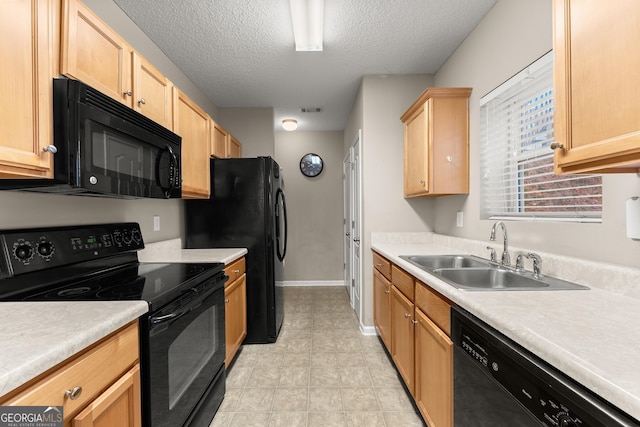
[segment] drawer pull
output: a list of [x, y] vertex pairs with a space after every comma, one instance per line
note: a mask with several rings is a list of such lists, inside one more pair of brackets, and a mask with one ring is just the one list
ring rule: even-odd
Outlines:
[[79, 398], [82, 393], [82, 388], [81, 386], [77, 386], [72, 389], [68, 390], [65, 391], [65, 398], [69, 398], [71, 400], [75, 400]]
[[234, 269], [236, 270], [232, 270], [232, 272], [237, 274], [241, 272], [240, 271], [239, 269]]

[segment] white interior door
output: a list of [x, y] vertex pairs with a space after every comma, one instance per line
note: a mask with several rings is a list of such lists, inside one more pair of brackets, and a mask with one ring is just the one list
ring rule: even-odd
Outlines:
[[361, 131], [360, 129], [351, 147], [351, 204], [351, 236], [352, 240], [351, 249], [352, 292], [351, 303], [359, 319], [361, 315], [362, 261], [361, 263], [361, 219], [361, 195], [362, 191], [361, 178]]
[[352, 301], [352, 255], [351, 218], [351, 150], [350, 148], [343, 162], [343, 192], [344, 202], [343, 206], [344, 215], [343, 222], [344, 250], [343, 254], [344, 260], [344, 282], [349, 294], [350, 301]]

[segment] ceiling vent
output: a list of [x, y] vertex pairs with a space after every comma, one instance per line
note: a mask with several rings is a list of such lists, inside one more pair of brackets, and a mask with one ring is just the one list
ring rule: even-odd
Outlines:
[[301, 107], [300, 110], [301, 113], [320, 113], [322, 110], [322, 108], [320, 107]]

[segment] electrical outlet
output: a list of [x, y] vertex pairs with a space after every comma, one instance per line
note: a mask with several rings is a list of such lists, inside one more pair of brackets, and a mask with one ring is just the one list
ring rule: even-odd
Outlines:
[[160, 216], [158, 215], [154, 215], [153, 218], [153, 231], [159, 231], [160, 229]]
[[456, 215], [456, 227], [460, 227], [459, 228], [463, 227], [463, 213], [462, 211], [458, 211]]

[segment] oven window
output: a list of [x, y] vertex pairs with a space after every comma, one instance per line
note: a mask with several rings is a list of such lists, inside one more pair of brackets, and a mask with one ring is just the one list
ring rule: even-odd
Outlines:
[[168, 353], [168, 363], [169, 409], [173, 408], [210, 360], [217, 351], [220, 345], [216, 332], [215, 324], [217, 307], [213, 306], [190, 323], [170, 345]]
[[113, 176], [129, 182], [141, 182], [145, 180], [154, 180], [153, 169], [158, 152], [157, 148], [147, 144], [132, 137], [118, 132], [112, 129], [107, 130], [92, 122], [91, 136], [92, 158], [93, 166], [104, 170], [106, 175]]

